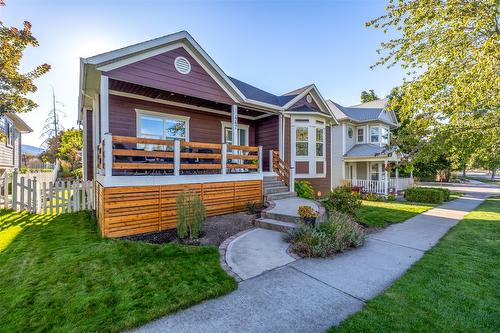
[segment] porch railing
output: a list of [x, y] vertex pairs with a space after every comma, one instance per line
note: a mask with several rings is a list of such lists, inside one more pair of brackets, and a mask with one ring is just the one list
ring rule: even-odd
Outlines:
[[294, 169], [287, 165], [280, 157], [278, 151], [270, 150], [270, 160], [269, 162], [271, 166], [271, 170], [276, 173], [278, 177], [289, 189], [292, 193], [294, 190]]
[[[360, 187], [363, 192], [373, 193], [380, 194], [386, 194], [385, 181], [383, 180], [374, 180], [352, 179], [343, 179], [343, 186], [354, 187]], [[387, 183], [387, 193], [392, 189], [396, 189], [396, 191], [400, 191], [413, 186], [413, 178], [398, 178], [396, 181], [396, 178], [390, 178]]]
[[104, 140], [98, 147], [98, 167], [103, 175], [174, 175], [218, 173], [223, 174], [229, 173], [256, 172], [262, 172], [262, 147], [245, 146], [174, 140], [166, 140], [121, 136], [114, 136], [110, 134], [105, 134]]

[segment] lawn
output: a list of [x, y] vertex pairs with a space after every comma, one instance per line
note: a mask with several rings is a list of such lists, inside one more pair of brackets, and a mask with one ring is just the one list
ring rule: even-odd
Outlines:
[[402, 222], [416, 215], [424, 212], [436, 206], [432, 204], [415, 203], [390, 201], [386, 202], [376, 202], [363, 200], [361, 206], [357, 212], [357, 218], [360, 223], [368, 227], [385, 227], [390, 224]]
[[85, 212], [55, 216], [34, 215], [0, 210], [0, 326], [4, 332], [22, 332], [42, 331], [63, 332], [118, 331], [131, 328], [193, 304], [231, 292], [238, 286], [235, 281], [220, 268], [218, 250], [214, 247], [190, 247], [173, 244], [155, 245], [140, 242], [100, 239], [94, 222], [89, 213]]
[[456, 226], [432, 249], [425, 254], [422, 259], [409, 269], [406, 274], [385, 292], [367, 303], [362, 311], [355, 314], [342, 323], [340, 327], [331, 328], [330, 333], [340, 332], [500, 332], [500, 264], [500, 197], [487, 200], [477, 209], [469, 214]]
[[487, 183], [491, 184], [500, 185], [500, 181], [496, 180], [492, 180], [491, 178], [481, 177], [467, 176], [466, 179], [469, 179], [479, 181], [483, 183]]

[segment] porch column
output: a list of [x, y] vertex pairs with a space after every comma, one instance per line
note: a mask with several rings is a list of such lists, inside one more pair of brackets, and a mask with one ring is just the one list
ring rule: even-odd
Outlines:
[[284, 118], [282, 114], [281, 113], [278, 117], [278, 147], [279, 155], [282, 160], [284, 159]]
[[396, 192], [398, 191], [399, 187], [399, 165], [396, 161], [396, 165], [395, 178], [396, 176], [395, 182]]
[[238, 114], [238, 109], [237, 105], [232, 105], [231, 108], [231, 114], [232, 134], [232, 144], [235, 145], [239, 145], [238, 126], [238, 118], [237, 120]]
[[384, 162], [384, 191], [385, 195], [388, 195], [388, 174], [387, 169], [388, 163], [386, 159]]
[[113, 162], [112, 149], [112, 135], [109, 133], [105, 133], [103, 137], [104, 139], [104, 174], [107, 178], [108, 177], [112, 176], [112, 166]]
[[109, 132], [109, 81], [107, 76], [101, 75], [100, 88], [100, 104], [101, 136], [103, 138], [104, 134]]

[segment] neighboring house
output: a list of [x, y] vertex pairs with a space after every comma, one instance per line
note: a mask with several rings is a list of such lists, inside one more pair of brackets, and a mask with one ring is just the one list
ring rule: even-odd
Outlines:
[[22, 134], [29, 133], [33, 131], [20, 117], [13, 113], [5, 113], [0, 118], [0, 130], [2, 139], [0, 143], [0, 175], [7, 171], [21, 167], [21, 138]]
[[313, 184], [315, 190], [325, 194], [342, 182], [338, 175], [341, 171], [332, 164], [334, 148], [341, 141], [333, 136], [338, 125], [334, 111], [313, 84], [279, 95], [267, 92], [227, 75], [186, 31], [180, 32], [81, 60], [79, 108], [79, 119], [84, 131], [84, 177], [96, 183], [95, 203], [98, 219], [103, 235], [114, 237], [175, 227], [175, 197], [182, 190], [191, 189], [201, 195], [209, 216], [243, 210], [248, 202], [262, 201], [264, 174], [277, 174], [293, 193], [294, 179], [306, 179]]
[[[363, 187], [365, 191], [382, 194], [386, 194], [391, 190], [401, 190], [413, 184], [413, 178], [400, 178], [398, 165], [403, 156], [396, 147], [391, 146], [390, 142], [391, 136], [390, 131], [398, 126], [397, 118], [394, 112], [386, 110], [387, 98], [348, 107], [344, 107], [329, 100], [328, 103], [340, 124], [333, 129], [333, 141], [337, 143], [332, 148], [332, 164], [334, 169], [340, 171], [334, 173], [333, 182], [334, 186], [346, 185]], [[394, 166], [396, 177], [390, 178], [389, 166]]]

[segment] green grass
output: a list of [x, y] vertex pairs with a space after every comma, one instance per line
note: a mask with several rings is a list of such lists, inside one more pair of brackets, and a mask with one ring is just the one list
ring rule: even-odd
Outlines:
[[0, 326], [2, 332], [95, 332], [119, 331], [145, 323], [151, 320], [202, 301], [228, 293], [238, 287], [235, 281], [220, 268], [218, 250], [214, 247], [190, 247], [173, 244], [153, 245], [140, 242], [100, 239], [94, 222], [89, 213], [85, 212], [57, 216], [37, 215], [0, 210]]
[[481, 177], [467, 176], [466, 179], [469, 179], [479, 181], [483, 183], [493, 184], [498, 185], [500, 185], [500, 181], [496, 180], [493, 180], [489, 178], [483, 177]]
[[385, 227], [390, 224], [402, 222], [416, 215], [424, 212], [436, 206], [433, 204], [428, 204], [404, 202], [398, 202], [394, 201], [382, 202], [367, 201], [363, 200], [361, 206], [357, 212], [357, 220], [362, 224], [368, 227]]
[[409, 269], [406, 274], [385, 292], [367, 303], [363, 310], [350, 317], [339, 326], [331, 328], [330, 333], [341, 332], [500, 332], [500, 197], [488, 200], [477, 209], [469, 214], [456, 226], [432, 249], [425, 254], [422, 259]]

